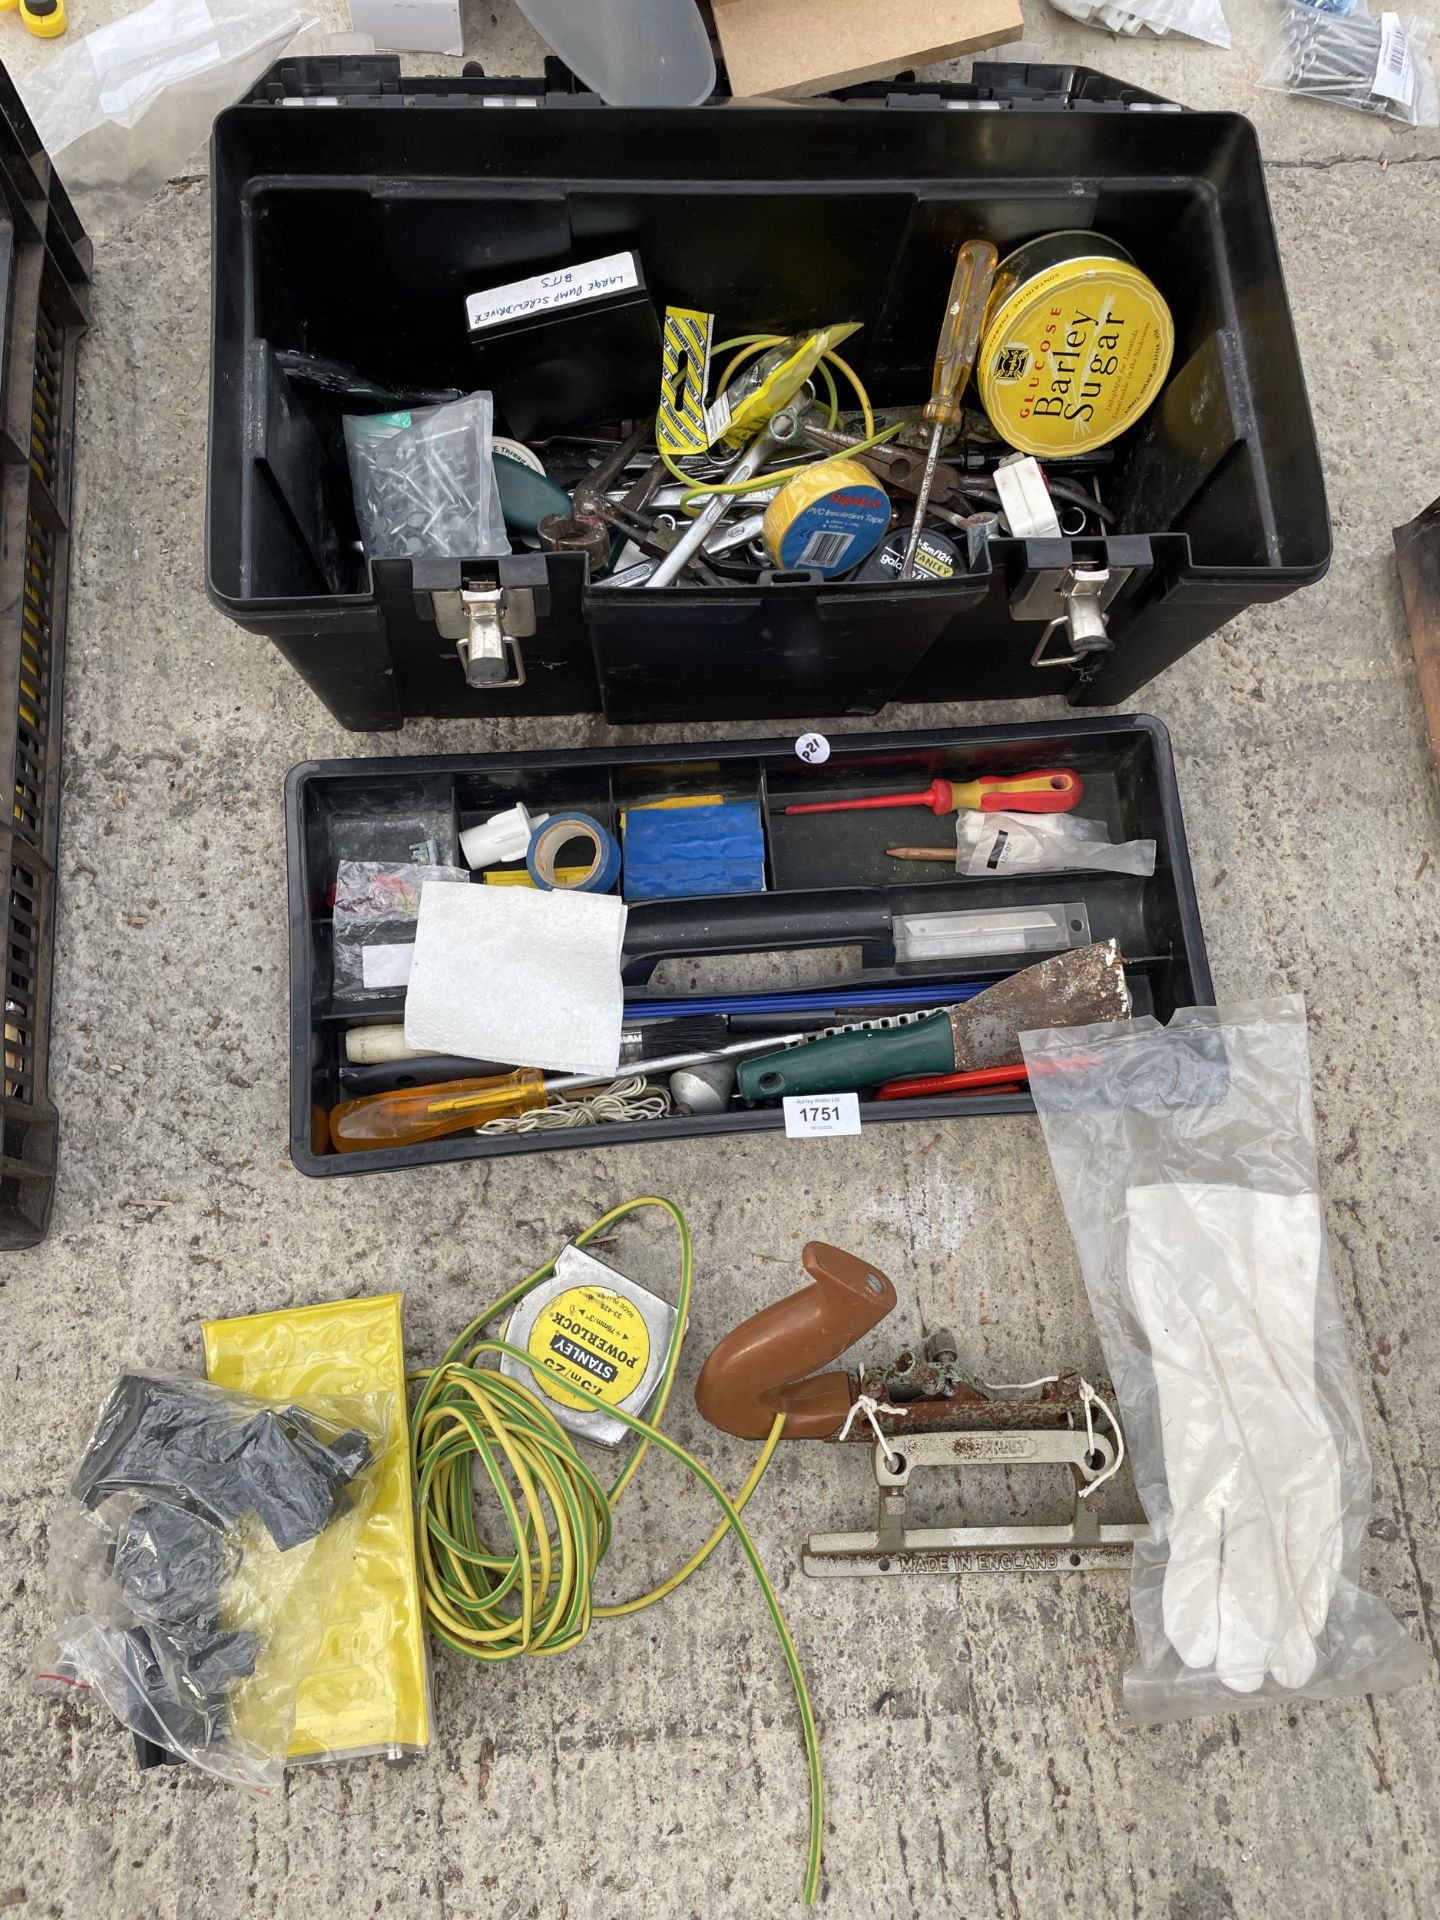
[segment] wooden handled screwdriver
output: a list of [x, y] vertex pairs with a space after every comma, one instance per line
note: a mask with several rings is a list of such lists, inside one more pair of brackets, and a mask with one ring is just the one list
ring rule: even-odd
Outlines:
[[958, 252], [934, 364], [931, 397], [924, 409], [924, 419], [932, 425], [925, 469], [917, 495], [910, 535], [899, 578], [903, 581], [915, 578], [915, 564], [941, 446], [947, 430], [959, 425], [963, 411], [961, 402], [978, 350], [985, 313], [999, 260], [994, 246], [987, 241], [967, 240]]

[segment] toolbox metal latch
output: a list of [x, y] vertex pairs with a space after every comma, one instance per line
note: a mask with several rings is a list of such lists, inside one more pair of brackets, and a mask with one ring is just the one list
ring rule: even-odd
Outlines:
[[[1011, 617], [1024, 621], [1050, 616], [1032, 655], [1031, 666], [1044, 668], [1093, 665], [1095, 656], [1110, 651], [1114, 644], [1108, 633], [1106, 611], [1133, 569], [1078, 564], [1065, 568], [1042, 569], [1032, 574], [1011, 601]], [[1063, 654], [1048, 652], [1053, 634], [1065, 629], [1070, 650]]]
[[465, 584], [457, 591], [442, 591], [431, 594], [437, 629], [443, 637], [455, 641], [467, 685], [492, 691], [522, 687], [527, 679], [523, 655], [518, 642], [537, 632], [534, 590], [479, 582]]

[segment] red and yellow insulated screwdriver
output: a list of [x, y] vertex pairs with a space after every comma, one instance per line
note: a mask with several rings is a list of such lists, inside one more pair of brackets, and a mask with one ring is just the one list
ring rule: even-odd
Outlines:
[[1072, 811], [1083, 796], [1083, 781], [1074, 771], [1051, 769], [1011, 777], [982, 777], [971, 782], [955, 783], [938, 778], [923, 792], [892, 794], [848, 800], [787, 805], [785, 815], [916, 806], [925, 806], [938, 816], [963, 810], [1056, 813]]
[[987, 241], [969, 240], [959, 248], [934, 363], [931, 395], [922, 415], [932, 428], [924, 472], [916, 498], [909, 540], [899, 576], [901, 582], [914, 578], [919, 544], [934, 481], [939, 454], [946, 431], [958, 425], [963, 416], [962, 397], [973, 369], [997, 266], [997, 249]]

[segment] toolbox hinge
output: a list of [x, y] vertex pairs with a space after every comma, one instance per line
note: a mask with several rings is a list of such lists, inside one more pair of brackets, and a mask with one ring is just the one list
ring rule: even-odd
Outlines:
[[976, 61], [972, 68], [971, 85], [984, 95], [1000, 98], [1028, 107], [1042, 107], [1048, 103], [1067, 109], [1087, 111], [1182, 110], [1177, 104], [1130, 82], [1119, 80], [1083, 65]]
[[520, 642], [536, 633], [535, 593], [532, 588], [502, 587], [495, 581], [478, 579], [464, 581], [458, 590], [434, 591], [431, 596], [436, 626], [441, 636], [454, 641], [467, 684], [490, 692], [523, 687], [527, 673]]
[[975, 61], [969, 83], [923, 83], [907, 86], [890, 82], [859, 86], [838, 92], [836, 98], [859, 103], [883, 93], [885, 107], [905, 111], [930, 110], [994, 112], [999, 110], [1109, 112], [1132, 111], [1184, 111], [1180, 106], [1146, 90], [1080, 65]]
[[594, 109], [604, 104], [598, 95], [584, 85], [565, 63], [552, 54], [544, 59], [542, 77], [489, 77], [481, 63], [469, 60], [463, 68], [459, 89], [464, 104], [481, 107], [539, 107], [575, 109]]
[[400, 99], [402, 84], [398, 55], [341, 55], [285, 57], [264, 73], [246, 97], [246, 104], [304, 105], [333, 106], [352, 98], [364, 102], [387, 98]]
[[478, 62], [468, 62], [461, 75], [402, 75], [398, 55], [332, 54], [281, 59], [262, 77], [246, 97], [246, 103], [337, 106], [352, 101], [362, 104], [456, 109], [475, 108], [598, 107], [604, 103], [553, 56], [546, 58], [543, 75], [489, 77]]

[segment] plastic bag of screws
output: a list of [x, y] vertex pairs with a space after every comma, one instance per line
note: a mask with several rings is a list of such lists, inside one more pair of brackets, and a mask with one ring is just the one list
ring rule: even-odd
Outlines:
[[368, 558], [433, 557], [471, 559], [502, 557], [510, 552], [492, 466], [492, 396], [484, 391], [441, 406], [368, 415], [345, 415], [344, 430], [358, 529]]
[[1284, 0], [1270, 61], [1258, 80], [1262, 87], [1386, 118], [1408, 126], [1433, 126], [1440, 122], [1435, 75], [1427, 56], [1432, 24], [1414, 16], [1385, 12], [1376, 17], [1357, 11], [1344, 16], [1320, 10], [1306, 0]]
[[[1125, 36], [1134, 36], [1144, 31], [1159, 37], [1172, 32], [1227, 49], [1231, 46], [1231, 34], [1219, 0], [1122, 0], [1050, 0], [1056, 10], [1086, 24]], [[1348, 10], [1342, 0], [1326, 0], [1340, 11]]]

